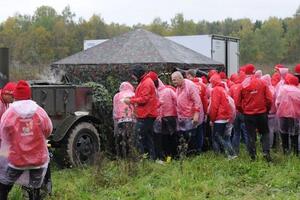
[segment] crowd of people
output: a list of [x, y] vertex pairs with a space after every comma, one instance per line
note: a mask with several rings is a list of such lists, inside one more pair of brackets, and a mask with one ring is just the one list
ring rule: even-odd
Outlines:
[[0, 96], [0, 118], [1, 116], [0, 126], [0, 200], [6, 200], [10, 191], [16, 182], [30, 189], [28, 198], [31, 200], [41, 200], [40, 189], [45, 174], [50, 172], [48, 168], [49, 156], [46, 138], [52, 133], [52, 122], [44, 109], [31, 99], [31, 89], [29, 84], [23, 80], [17, 81], [19, 83], [9, 82], [1, 89]]
[[285, 155], [293, 153], [298, 156], [299, 148], [300, 90], [299, 82], [300, 74], [300, 64], [296, 65], [293, 72], [283, 65], [279, 64], [275, 66], [273, 75], [263, 74], [261, 70], [257, 70], [253, 64], [249, 64], [240, 67], [239, 71], [227, 77], [225, 73], [210, 69], [207, 76], [198, 77], [195, 68], [183, 72], [175, 71], [171, 76], [172, 85], [165, 85], [154, 71], [147, 71], [141, 66], [136, 66], [131, 70], [132, 78], [139, 83], [135, 89], [129, 82], [123, 82], [120, 87], [120, 91], [114, 96], [113, 107], [114, 131], [118, 155], [126, 156], [130, 145], [140, 153], [148, 155], [150, 159], [162, 161], [168, 158], [179, 158], [183, 155], [195, 155], [211, 149], [218, 154], [223, 154], [230, 160], [239, 156], [241, 140], [245, 145], [251, 160], [257, 160], [256, 143], [258, 136], [261, 143], [263, 155], [267, 162], [271, 162], [272, 158], [270, 152], [271, 148], [281, 146]]

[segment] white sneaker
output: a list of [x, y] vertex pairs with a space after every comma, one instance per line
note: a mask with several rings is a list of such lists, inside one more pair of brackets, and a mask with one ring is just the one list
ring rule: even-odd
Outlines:
[[159, 164], [164, 165], [164, 161], [160, 160], [156, 160], [155, 162]]
[[228, 159], [229, 160], [233, 160], [237, 158], [239, 156], [235, 155], [231, 156], [229, 154]]

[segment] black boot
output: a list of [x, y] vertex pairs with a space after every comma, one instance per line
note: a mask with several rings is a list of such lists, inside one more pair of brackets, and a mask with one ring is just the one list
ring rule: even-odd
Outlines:
[[13, 186], [14, 185], [7, 185], [0, 183], [0, 200], [6, 200], [8, 199], [8, 195]]
[[264, 155], [265, 160], [269, 163], [272, 162], [272, 159], [269, 153]]
[[29, 199], [32, 200], [41, 200], [40, 191], [40, 189], [32, 189], [30, 193], [29, 194]]

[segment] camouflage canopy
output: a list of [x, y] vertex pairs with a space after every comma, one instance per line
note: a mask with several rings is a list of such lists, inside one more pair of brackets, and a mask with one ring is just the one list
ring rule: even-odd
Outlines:
[[54, 66], [67, 65], [88, 65], [111, 64], [130, 64], [141, 63], [145, 64], [150, 63], [154, 64], [157, 63], [167, 63], [191, 65], [196, 65], [211, 68], [223, 66], [224, 65], [192, 50], [154, 33], [141, 29], [137, 29], [106, 41], [93, 47], [70, 56], [53, 63]]

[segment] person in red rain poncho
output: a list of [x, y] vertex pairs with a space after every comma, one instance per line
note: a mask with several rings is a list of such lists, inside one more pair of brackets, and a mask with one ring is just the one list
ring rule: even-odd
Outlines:
[[[31, 91], [30, 87], [26, 81], [20, 80], [17, 84], [13, 94], [15, 100], [3, 115], [1, 119], [0, 131], [1, 135], [1, 155], [7, 155], [7, 163], [1, 161], [1, 169], [6, 169], [4, 174], [0, 180], [0, 199], [7, 199], [8, 194], [16, 181], [20, 178], [22, 174], [29, 173], [27, 178], [28, 179], [26, 187], [34, 188], [33, 195], [33, 199], [39, 199], [39, 190], [49, 162], [49, 156], [46, 139], [52, 131], [52, 123], [46, 112], [35, 102], [31, 100]], [[6, 164], [8, 166], [2, 166]]]
[[254, 77], [255, 69], [254, 65], [248, 64], [246, 67], [245, 72], [247, 76], [245, 80], [242, 83], [242, 88], [239, 94], [237, 106], [239, 112], [243, 113], [245, 118], [245, 123], [247, 132], [249, 137], [249, 141], [247, 149], [249, 153], [252, 160], [256, 160], [256, 130], [257, 128], [262, 138], [262, 142], [263, 152], [265, 158], [267, 162], [271, 162], [270, 149], [270, 142], [268, 126], [268, 119], [267, 114], [271, 108], [272, 102], [272, 95], [268, 87], [261, 80]]
[[155, 86], [153, 81], [150, 76], [146, 72], [143, 66], [137, 65], [132, 69], [132, 77], [139, 83], [135, 91], [135, 96], [129, 98], [125, 98], [124, 101], [126, 104], [130, 104], [134, 105], [136, 117], [137, 121], [135, 127], [135, 135], [138, 140], [136, 145], [141, 154], [148, 153], [151, 160], [155, 160], [156, 158], [153, 139], [154, 135], [153, 128], [153, 124], [155, 120], [158, 115], [158, 99]]
[[[278, 86], [277, 85], [280, 81], [281, 79], [282, 81], [282, 72], [281, 74], [279, 70], [282, 68], [286, 68], [285, 66], [281, 64], [278, 64], [274, 66], [274, 71], [276, 72], [272, 75], [271, 80], [271, 82], [274, 87]], [[283, 72], [286, 70], [281, 71]]]
[[233, 111], [231, 108], [227, 93], [225, 90], [224, 84], [222, 80], [218, 74], [214, 74], [210, 79], [210, 83], [212, 84], [212, 89], [209, 108], [208, 113], [210, 117], [210, 120], [213, 126], [213, 138], [215, 142], [214, 151], [219, 154], [220, 149], [223, 148], [229, 159], [235, 158], [236, 156], [230, 141], [227, 141], [226, 136], [226, 132], [227, 126], [230, 122], [233, 117]]
[[300, 64], [297, 64], [294, 68], [294, 74], [298, 79], [300, 83]]
[[[164, 155], [162, 143], [162, 136], [163, 138], [162, 131], [162, 122], [161, 118], [159, 114], [160, 109], [159, 108], [159, 101], [157, 107], [158, 111], [158, 117], [155, 119], [154, 124], [154, 130], [153, 128], [154, 134], [153, 140], [154, 142], [154, 146], [156, 158], [158, 163], [163, 163]], [[159, 95], [158, 91], [159, 83], [158, 75], [157, 73], [153, 71], [149, 71], [147, 74], [152, 80], [155, 86], [155, 90], [158, 100], [159, 100]]]
[[124, 98], [134, 96], [134, 87], [128, 82], [122, 82], [119, 88], [119, 92], [114, 96], [113, 101], [113, 112], [114, 126], [114, 130], [116, 150], [117, 156], [121, 155], [121, 156], [126, 158], [128, 152], [130, 147], [134, 144], [129, 144], [130, 141], [132, 141], [133, 136], [132, 134], [135, 121], [135, 118], [133, 113], [133, 109], [134, 109], [132, 105], [128, 105], [123, 102]]
[[[206, 91], [207, 95], [208, 99], [209, 99], [211, 94], [212, 88], [211, 84], [210, 82], [207, 86], [207, 93]], [[210, 80], [210, 79], [214, 74], [218, 74], [218, 71], [216, 70], [210, 70], [208, 73], [208, 80]]]
[[[287, 74], [285, 78], [285, 84], [279, 88], [276, 99], [275, 105], [277, 109], [276, 115], [279, 119], [279, 128], [281, 135], [282, 142], [282, 146], [284, 154], [288, 154], [292, 150], [297, 155], [299, 155], [298, 141], [299, 131], [300, 107], [300, 89], [297, 87], [299, 83], [298, 78], [291, 74]], [[290, 148], [290, 143], [292, 144]], [[289, 142], [289, 138], [290, 140], [291, 142]]]
[[13, 102], [13, 92], [16, 86], [16, 83], [12, 82], [10, 82], [6, 84], [0, 92], [1, 96], [0, 94], [0, 119], [3, 114], [7, 109], [9, 104]]

